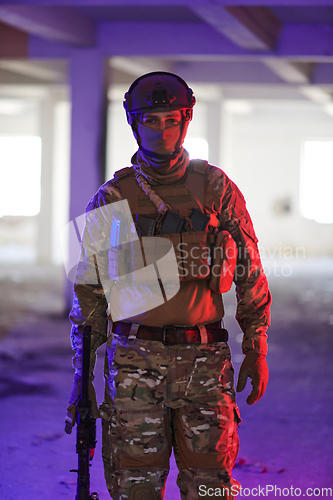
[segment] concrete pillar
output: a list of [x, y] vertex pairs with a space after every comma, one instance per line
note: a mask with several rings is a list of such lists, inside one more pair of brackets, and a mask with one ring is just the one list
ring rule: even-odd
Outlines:
[[[104, 57], [95, 49], [76, 49], [72, 54], [70, 68], [71, 102], [72, 107], [71, 114], [71, 160], [69, 214], [69, 220], [72, 220], [84, 213], [86, 206], [99, 187], [104, 182], [105, 164], [105, 149], [107, 105], [106, 68]], [[72, 301], [72, 283], [68, 282], [66, 301], [69, 308]]]
[[52, 260], [52, 178], [53, 156], [53, 129], [54, 107], [54, 99], [51, 89], [41, 102], [40, 127], [40, 134], [42, 143], [41, 162], [41, 199], [40, 212], [38, 216], [37, 256], [37, 260], [38, 264], [45, 265], [51, 264]]
[[233, 175], [232, 143], [233, 135], [233, 126], [232, 115], [228, 107], [228, 100], [223, 100], [221, 104], [221, 119], [220, 142], [220, 166], [225, 172], [228, 176]]
[[207, 134], [209, 146], [209, 162], [214, 165], [222, 167], [220, 166], [221, 155], [221, 100], [213, 100], [207, 102]]
[[63, 92], [59, 92], [57, 101], [54, 108], [53, 168], [52, 185], [52, 201], [53, 205], [52, 214], [53, 237], [52, 246], [52, 259], [54, 264], [63, 266], [63, 258], [61, 246], [62, 242], [61, 239], [63, 230], [68, 221], [69, 215], [69, 189], [70, 167], [70, 117], [71, 109], [69, 99], [67, 93]]
[[78, 49], [72, 55], [70, 67], [71, 101], [72, 105], [71, 122], [71, 163], [70, 186], [70, 220], [84, 213], [85, 207], [100, 185], [104, 182], [105, 160], [105, 127], [104, 118], [106, 111], [106, 94], [104, 57], [96, 50]]

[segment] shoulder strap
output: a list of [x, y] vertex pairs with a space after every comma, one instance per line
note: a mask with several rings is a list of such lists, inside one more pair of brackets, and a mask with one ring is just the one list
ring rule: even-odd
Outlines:
[[138, 204], [138, 200], [140, 196], [141, 190], [136, 180], [135, 179], [133, 170], [129, 166], [118, 171], [114, 175], [116, 181], [117, 181], [122, 197], [128, 201], [131, 211], [135, 212], [135, 208], [136, 208]]
[[115, 172], [114, 177], [117, 181], [123, 177], [127, 176], [128, 175], [132, 175], [132, 169], [129, 167], [125, 167]]
[[205, 176], [207, 168], [208, 162], [204, 160], [199, 160], [191, 160], [189, 167], [189, 172], [186, 179], [185, 184], [191, 192], [197, 199], [202, 208], [204, 208], [205, 200]]
[[115, 173], [115, 178], [117, 181], [122, 197], [127, 199], [132, 213], [137, 213], [138, 203], [141, 193], [143, 192], [156, 208], [161, 217], [168, 210], [170, 210], [170, 207], [164, 203], [162, 199], [157, 195], [148, 182], [142, 175], [136, 173], [134, 169], [127, 167]]
[[208, 161], [206, 160], [195, 159], [190, 161], [190, 166], [193, 170], [194, 171], [199, 173], [203, 175], [205, 175], [207, 169], [208, 163]]

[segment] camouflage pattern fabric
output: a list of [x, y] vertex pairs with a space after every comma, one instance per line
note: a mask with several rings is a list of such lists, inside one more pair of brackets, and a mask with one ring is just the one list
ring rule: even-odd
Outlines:
[[[233, 374], [228, 343], [221, 343], [166, 346], [159, 342], [134, 339], [129, 341], [125, 338], [114, 335], [107, 348], [106, 377], [107, 397], [100, 410], [103, 421], [103, 458], [108, 489], [115, 500], [128, 500], [131, 486], [146, 482], [153, 485], [158, 498], [162, 498], [168, 471], [168, 461], [172, 445], [168, 442], [165, 416], [170, 407], [173, 418], [170, 426], [176, 430], [173, 437], [178, 465], [181, 469], [178, 482], [183, 499], [193, 499], [193, 473], [185, 472], [193, 465], [197, 465], [196, 491], [200, 484], [230, 484], [232, 467], [238, 451], [237, 423]], [[184, 453], [184, 442], [187, 449]]]
[[[75, 281], [73, 306], [70, 317], [72, 323], [71, 340], [75, 352], [73, 363], [76, 373], [80, 376], [82, 344], [82, 325], [89, 324], [92, 328], [91, 359], [91, 375], [93, 371], [97, 348], [107, 341], [105, 402], [100, 406], [100, 414], [103, 420], [103, 458], [107, 485], [113, 500], [128, 500], [132, 486], [146, 482], [154, 487], [158, 499], [162, 498], [169, 467], [168, 462], [173, 445], [179, 470], [178, 482], [183, 500], [192, 500], [205, 497], [198, 495], [200, 485], [229, 488], [235, 484], [231, 472], [238, 450], [237, 424], [240, 420], [236, 407], [229, 348], [226, 343], [202, 345], [166, 346], [159, 342], [107, 337], [107, 301], [100, 281], [87, 280], [84, 274]], [[270, 296], [267, 280], [261, 264], [255, 232], [243, 197], [236, 185], [218, 168], [208, 164], [205, 181], [204, 212], [218, 222], [220, 228], [230, 232], [237, 245], [238, 257], [234, 279], [237, 299], [237, 319], [244, 336], [242, 346], [243, 353], [254, 351], [263, 355], [267, 353], [266, 332], [270, 322]], [[209, 289], [207, 280], [181, 282], [177, 297], [133, 320], [148, 326], [204, 324], [220, 320], [224, 314], [221, 296]], [[102, 277], [109, 275], [108, 249], [110, 244], [96, 221], [87, 219], [85, 231], [96, 251], [82, 256], [82, 269], [94, 270], [95, 254], [99, 257], [99, 264], [94, 275]], [[117, 202], [123, 198], [116, 177], [103, 185], [89, 203], [87, 212]], [[224, 498], [233, 499], [232, 493]]]
[[219, 469], [203, 470], [195, 468], [192, 468], [181, 471], [178, 477], [177, 483], [180, 489], [182, 499], [191, 500], [207, 500], [214, 499], [233, 500], [237, 497], [237, 493], [240, 487], [240, 483], [233, 479], [228, 480], [225, 476], [225, 473]]
[[[218, 219], [221, 229], [228, 230], [236, 242], [238, 249], [238, 259], [234, 281], [236, 286], [237, 304], [236, 318], [244, 334], [242, 349], [243, 353], [253, 350], [265, 356], [267, 352], [266, 332], [270, 322], [270, 310], [271, 298], [266, 277], [263, 270], [257, 245], [257, 240], [251, 219], [246, 207], [245, 200], [238, 188], [221, 169], [208, 164], [205, 185], [205, 213]], [[74, 286], [74, 300], [70, 318], [72, 325], [72, 346], [76, 353], [74, 361], [75, 370], [79, 371], [82, 338], [79, 325], [91, 324], [94, 350], [106, 341], [106, 312], [108, 305], [105, 299], [102, 284], [91, 285], [83, 279], [77, 281]], [[87, 207], [87, 212], [116, 202], [122, 199], [117, 180], [113, 179], [104, 184], [93, 197]], [[194, 291], [190, 298], [184, 287], [185, 294], [182, 295], [182, 289], [187, 283], [181, 282], [180, 296], [182, 303], [182, 319], [173, 324], [192, 325], [197, 321], [191, 321], [193, 308], [193, 296], [197, 296], [198, 291]], [[201, 299], [200, 303], [205, 304], [205, 311], [201, 312], [200, 322], [204, 323], [216, 321], [223, 316], [223, 308], [220, 317], [204, 317], [204, 313], [208, 314], [218, 308], [213, 295], [208, 293], [208, 285], [206, 292], [200, 289]], [[154, 326], [162, 326], [171, 322], [167, 316], [171, 313], [166, 302], [163, 311], [158, 310], [158, 316], [154, 315], [154, 310], [144, 318], [143, 324]], [[109, 262], [100, 258], [98, 269], [99, 275], [107, 276]], [[92, 221], [87, 221], [86, 233], [88, 237], [99, 232]], [[99, 241], [95, 242], [97, 254], [99, 247], [108, 247], [109, 243], [100, 234]], [[94, 269], [93, 255], [86, 257], [86, 268]], [[157, 322], [165, 319], [161, 325]]]

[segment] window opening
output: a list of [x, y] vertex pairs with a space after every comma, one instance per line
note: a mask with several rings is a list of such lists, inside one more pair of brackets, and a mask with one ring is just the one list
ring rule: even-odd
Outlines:
[[319, 223], [333, 223], [333, 198], [332, 194], [333, 178], [333, 140], [329, 139], [322, 139], [320, 140], [304, 140], [302, 151], [300, 194], [300, 203], [301, 213], [305, 218], [314, 220]]
[[41, 138], [36, 136], [0, 136], [0, 217], [5, 216], [31, 216], [36, 215], [40, 212], [41, 180]]
[[188, 152], [191, 160], [192, 159], [199, 159], [208, 160], [208, 154], [209, 150], [208, 145], [208, 141], [202, 138], [186, 138], [184, 142], [184, 147]]

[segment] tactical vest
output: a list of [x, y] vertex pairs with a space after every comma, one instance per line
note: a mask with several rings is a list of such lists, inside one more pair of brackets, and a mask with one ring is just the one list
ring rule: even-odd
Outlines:
[[[220, 253], [225, 251], [225, 242], [231, 243], [233, 241], [229, 233], [217, 236], [219, 221], [216, 214], [210, 213], [205, 205], [206, 173], [208, 162], [201, 160], [192, 160], [183, 178], [177, 183], [170, 185], [155, 185], [152, 189], [171, 210], [160, 221], [160, 215], [155, 205], [144, 192], [135, 178], [135, 172], [130, 168], [125, 168], [115, 173], [116, 178], [122, 197], [127, 199], [139, 237], [146, 236], [159, 236], [167, 239], [172, 243], [176, 256], [180, 281], [186, 281], [202, 279], [210, 280], [210, 288], [219, 293], [227, 290], [221, 290], [221, 271], [223, 274], [223, 266], [224, 256]], [[133, 245], [132, 252], [127, 245], [127, 252], [113, 252], [111, 267], [113, 267], [113, 272], [121, 276], [129, 272], [129, 262], [136, 259]], [[176, 228], [175, 232], [165, 231], [167, 225]], [[216, 239], [219, 239], [219, 248], [215, 248]], [[213, 277], [211, 272], [215, 265], [216, 272]], [[228, 290], [231, 286], [233, 273], [230, 282], [227, 286]], [[135, 264], [130, 266], [132, 270], [136, 268]], [[200, 230], [200, 226], [206, 226], [204, 230]]]

